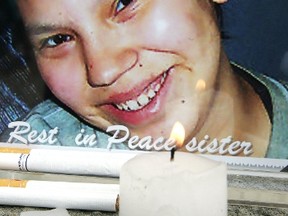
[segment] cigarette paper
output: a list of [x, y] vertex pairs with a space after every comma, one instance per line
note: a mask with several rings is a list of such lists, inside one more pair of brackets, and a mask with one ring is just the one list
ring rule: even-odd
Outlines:
[[0, 181], [0, 204], [4, 205], [23, 206], [39, 207], [72, 209], [95, 210], [117, 212], [117, 204], [119, 193], [119, 184], [106, 184], [88, 183], [41, 181], [30, 180], [28, 181], [18, 180], [2, 179]]
[[9, 170], [15, 170], [37, 172], [60, 173], [67, 174], [88, 175], [92, 175], [114, 177], [119, 177], [122, 165], [130, 159], [136, 156], [140, 152], [124, 151], [90, 151], [74, 150], [40, 149], [32, 149], [28, 151], [25, 148], [21, 154], [21, 150], [10, 152], [5, 147], [5, 151], [0, 149], [0, 169]]

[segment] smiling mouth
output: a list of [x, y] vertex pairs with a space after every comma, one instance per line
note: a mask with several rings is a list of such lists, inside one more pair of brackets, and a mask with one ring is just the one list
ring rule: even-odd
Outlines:
[[113, 104], [116, 108], [122, 111], [128, 111], [128, 112], [141, 110], [142, 109], [146, 106], [155, 98], [162, 87], [167, 77], [168, 73], [168, 71], [166, 71], [149, 85], [150, 86], [147, 86], [141, 94], [134, 98], [118, 104]]

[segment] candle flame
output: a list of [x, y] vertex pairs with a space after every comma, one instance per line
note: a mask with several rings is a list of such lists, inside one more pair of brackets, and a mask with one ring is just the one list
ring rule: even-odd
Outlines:
[[173, 127], [170, 135], [170, 139], [174, 139], [176, 142], [176, 146], [177, 148], [181, 148], [184, 142], [185, 136], [185, 131], [184, 127], [180, 122], [176, 122]]

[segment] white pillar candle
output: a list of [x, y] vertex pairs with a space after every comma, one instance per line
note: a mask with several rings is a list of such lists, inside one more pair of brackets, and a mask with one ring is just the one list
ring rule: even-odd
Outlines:
[[187, 216], [191, 215], [196, 216], [223, 216], [227, 215], [227, 172], [226, 163], [218, 162], [199, 156], [190, 153], [176, 152], [174, 160], [170, 161], [170, 152], [155, 153], [139, 155], [125, 163], [121, 170], [120, 177], [120, 216]]

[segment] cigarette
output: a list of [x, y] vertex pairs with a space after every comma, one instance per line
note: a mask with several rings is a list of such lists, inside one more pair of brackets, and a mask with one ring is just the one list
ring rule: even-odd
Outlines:
[[116, 212], [119, 206], [119, 184], [108, 184], [88, 183], [45, 181], [25, 180], [5, 179], [0, 179], [0, 202], [2, 205], [25, 206], [37, 207], [58, 208], [75, 209], [92, 210]]
[[34, 149], [8, 148], [0, 148], [0, 169], [5, 170], [27, 171], [34, 172], [60, 173], [65, 174], [88, 175], [92, 175], [114, 177], [119, 177], [121, 168], [124, 163], [136, 156], [140, 152], [126, 151], [109, 151], [99, 150], [101, 151], [94, 150], [90, 151], [80, 150], [63, 150], [63, 148], [55, 149], [38, 148]]
[[25, 188], [28, 181], [26, 180], [22, 180], [6, 179], [0, 179], [0, 187], [16, 187]]
[[0, 149], [0, 153], [19, 153], [28, 154], [30, 153], [30, 149], [20, 148], [13, 148], [1, 147]]

